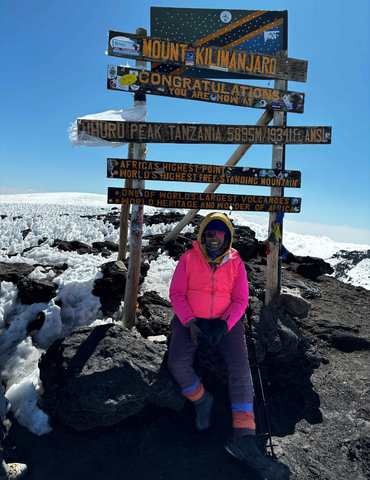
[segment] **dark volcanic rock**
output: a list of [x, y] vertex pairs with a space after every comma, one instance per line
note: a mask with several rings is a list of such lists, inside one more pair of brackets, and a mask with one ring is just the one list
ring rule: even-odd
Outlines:
[[165, 214], [164, 213], [160, 213], [144, 217], [144, 223], [147, 224], [152, 225], [164, 223], [165, 225], [173, 223], [177, 223], [183, 219], [183, 215], [179, 213], [175, 212], [169, 212]]
[[170, 323], [174, 314], [171, 303], [161, 297], [155, 292], [148, 292], [138, 298], [139, 310], [139, 315], [137, 321], [136, 327], [140, 334], [145, 338], [149, 336], [164, 335], [168, 336], [170, 333]]
[[[121, 302], [124, 298], [126, 283], [128, 260], [113, 262], [108, 262], [102, 265], [100, 268], [103, 275], [103, 278], [95, 280], [92, 293], [100, 298], [102, 311], [105, 316], [111, 316], [115, 314], [120, 306]], [[139, 284], [142, 283], [149, 269], [149, 264], [142, 262], [140, 269], [140, 275]]]
[[246, 261], [258, 254], [258, 242], [255, 237], [255, 233], [248, 227], [242, 227], [234, 226], [234, 237], [233, 246], [239, 253], [242, 260]]
[[163, 360], [166, 347], [140, 338], [121, 326], [109, 324], [92, 328], [82, 328], [72, 333], [70, 337], [54, 342], [42, 357], [39, 365], [42, 383], [45, 390], [42, 399], [45, 408], [50, 410], [62, 423], [80, 431], [88, 430], [97, 426], [112, 425], [138, 412], [149, 402], [178, 410], [184, 406], [185, 400], [169, 374]]
[[150, 262], [158, 257], [158, 252], [160, 248], [162, 252], [163, 251], [167, 250], [169, 255], [177, 261], [186, 251], [193, 247], [193, 243], [196, 239], [196, 235], [193, 233], [188, 233], [184, 234], [181, 234], [176, 237], [175, 241], [164, 243], [164, 239], [166, 236], [166, 234], [151, 235], [144, 238], [149, 241], [149, 244], [143, 247], [142, 259]]
[[29, 233], [33, 230], [28, 229], [21, 231], [21, 233], [24, 240], [27, 236], [28, 234]]
[[56, 296], [56, 292], [59, 287], [49, 279], [40, 279], [36, 280], [24, 279], [19, 282], [18, 287], [18, 296], [23, 304], [46, 303]]
[[101, 266], [101, 271], [103, 274], [103, 278], [95, 280], [92, 294], [98, 296], [100, 299], [101, 305], [101, 309], [104, 315], [108, 317], [113, 315], [119, 308], [124, 297], [127, 274], [127, 261], [123, 262], [109, 262]]
[[66, 251], [69, 252], [74, 251], [81, 255], [86, 254], [95, 254], [95, 255], [99, 254], [99, 250], [95, 249], [92, 247], [82, 242], [76, 240], [72, 241], [67, 241], [56, 239], [55, 239], [53, 243], [52, 247], [57, 248], [62, 251]]
[[326, 274], [330, 274], [334, 273], [334, 269], [330, 265], [329, 263], [320, 258], [307, 256], [295, 256], [291, 256], [291, 262], [300, 263], [296, 270], [297, 273], [302, 276], [309, 279], [315, 279], [321, 275]]
[[100, 251], [107, 249], [108, 250], [112, 252], [118, 252], [118, 244], [112, 242], [106, 241], [102, 241], [104, 242], [94, 242], [92, 243], [92, 247]]
[[326, 274], [330, 274], [334, 273], [334, 269], [326, 262], [322, 259], [311, 259], [314, 260], [309, 263], [302, 264], [297, 267], [297, 273], [303, 277], [311, 279], [315, 279], [321, 275]]
[[35, 269], [35, 266], [23, 263], [10, 263], [0, 262], [0, 282], [2, 281], [11, 282], [16, 285], [23, 279], [27, 278], [30, 273]]
[[45, 320], [45, 313], [42, 311], [36, 315], [35, 319], [31, 321], [27, 327], [27, 332], [32, 332], [40, 330], [44, 324]]
[[298, 329], [294, 320], [288, 314], [267, 307], [255, 297], [251, 297], [249, 306], [247, 310], [248, 316], [251, 322], [252, 332], [252, 336], [255, 346], [257, 358], [257, 362], [265, 367], [266, 376], [269, 381], [279, 383], [283, 385], [289, 384], [308, 385], [309, 381], [314, 369], [318, 368], [321, 362], [321, 357], [317, 352], [313, 346], [309, 344]]

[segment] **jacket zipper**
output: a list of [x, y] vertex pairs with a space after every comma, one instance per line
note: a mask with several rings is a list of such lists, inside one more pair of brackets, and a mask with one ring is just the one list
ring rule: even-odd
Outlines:
[[213, 312], [214, 294], [214, 271], [213, 273], [214, 262], [212, 262], [212, 267], [209, 268], [211, 268], [212, 278], [212, 286], [211, 303], [211, 315], [210, 317], [212, 320], [213, 316]]

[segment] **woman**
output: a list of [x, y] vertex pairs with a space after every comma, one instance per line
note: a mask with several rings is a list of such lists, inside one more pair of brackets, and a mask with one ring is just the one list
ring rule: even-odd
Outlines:
[[200, 379], [196, 375], [192, 367], [197, 347], [217, 346], [227, 365], [229, 390], [233, 422], [233, 437], [226, 445], [226, 450], [236, 457], [245, 462], [268, 480], [286, 479], [286, 467], [263, 456], [254, 442], [255, 434], [255, 425], [253, 409], [253, 392], [243, 324], [240, 320], [248, 304], [249, 292], [245, 267], [237, 251], [231, 247], [233, 238], [233, 229], [228, 217], [220, 213], [211, 213], [204, 218], [199, 230], [197, 241], [193, 242], [194, 247], [185, 253], [180, 259], [174, 273], [170, 288], [170, 299], [176, 315], [171, 322], [172, 336], [169, 352], [168, 367], [172, 375], [179, 384], [183, 395], [194, 404], [196, 411], [196, 428], [200, 431], [207, 429], [210, 424], [210, 414], [213, 401], [212, 395], [204, 389]]

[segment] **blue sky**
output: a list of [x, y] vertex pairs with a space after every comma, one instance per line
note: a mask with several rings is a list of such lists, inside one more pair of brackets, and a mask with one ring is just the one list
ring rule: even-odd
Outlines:
[[[121, 187], [123, 181], [106, 179], [106, 157], [126, 158], [127, 147], [115, 149], [107, 147], [72, 147], [68, 138], [68, 126], [79, 117], [112, 109], [128, 108], [134, 103], [131, 94], [106, 90], [106, 72], [108, 64], [120, 65], [127, 60], [106, 56], [108, 30], [134, 32], [140, 26], [150, 31], [150, 6], [183, 7], [183, 2], [127, 2], [68, 0], [61, 2], [38, 0], [32, 1], [3, 2], [1, 19], [0, 162], [0, 188], [11, 189], [53, 192], [88, 192], [105, 194], [108, 186]], [[308, 83], [289, 82], [288, 89], [305, 92], [305, 114], [288, 113], [288, 125], [306, 126], [332, 126], [332, 145], [286, 146], [286, 168], [302, 171], [302, 189], [285, 189], [285, 196], [298, 196], [302, 198], [301, 214], [289, 214], [289, 220], [370, 229], [370, 159], [368, 141], [370, 104], [368, 87], [370, 42], [368, 22], [370, 11], [369, 0], [356, 0], [351, 3], [311, 0], [307, 2], [256, 0], [250, 5], [240, 1], [230, 2], [194, 2], [197, 8], [288, 10], [288, 56], [308, 61]], [[147, 95], [148, 122], [182, 122], [254, 124], [261, 114], [261, 110], [160, 97]], [[149, 144], [147, 159], [154, 160], [219, 164], [224, 164], [237, 147], [230, 145], [198, 145]], [[238, 166], [267, 167], [271, 165], [271, 146], [255, 145], [242, 159]], [[178, 191], [204, 191], [205, 184], [146, 182], [146, 188]], [[257, 187], [233, 187], [233, 193], [262, 193]], [[236, 83], [267, 85], [266, 81], [241, 81]], [[218, 192], [228, 192], [230, 187], [222, 186]]]

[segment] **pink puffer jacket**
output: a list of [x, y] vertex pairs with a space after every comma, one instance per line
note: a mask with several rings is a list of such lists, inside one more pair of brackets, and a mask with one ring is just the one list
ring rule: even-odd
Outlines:
[[170, 299], [175, 312], [184, 326], [196, 317], [211, 319], [216, 318], [227, 319], [228, 330], [230, 330], [242, 316], [248, 304], [249, 294], [247, 277], [245, 267], [237, 251], [231, 248], [223, 257], [220, 263], [215, 263], [216, 269], [213, 274], [211, 266], [202, 253], [198, 241], [192, 243], [194, 248], [186, 252], [180, 259], [174, 273], [170, 288]]

